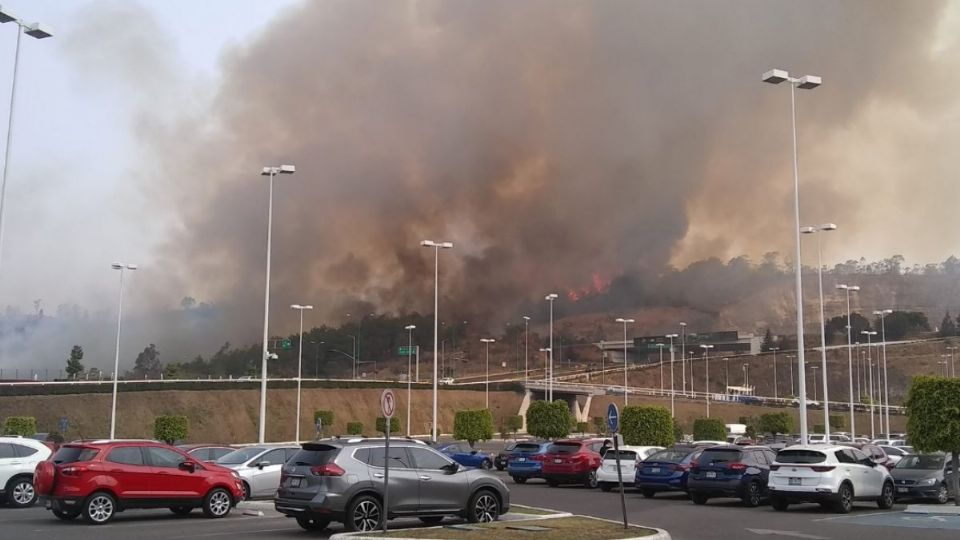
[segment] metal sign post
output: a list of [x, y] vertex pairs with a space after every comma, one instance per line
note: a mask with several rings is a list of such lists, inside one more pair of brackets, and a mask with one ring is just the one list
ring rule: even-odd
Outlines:
[[384, 469], [384, 492], [383, 499], [384, 503], [382, 529], [384, 533], [387, 531], [387, 523], [389, 515], [389, 491], [388, 487], [389, 477], [390, 447], [390, 441], [391, 421], [395, 411], [396, 405], [396, 398], [394, 392], [390, 389], [386, 389], [382, 392], [380, 401], [381, 411], [385, 419], [385, 446]]
[[628, 530], [628, 525], [626, 509], [619, 448], [619, 411], [616, 404], [612, 403], [608, 406], [607, 415], [607, 424], [614, 441], [614, 450], [622, 512], [624, 528]]

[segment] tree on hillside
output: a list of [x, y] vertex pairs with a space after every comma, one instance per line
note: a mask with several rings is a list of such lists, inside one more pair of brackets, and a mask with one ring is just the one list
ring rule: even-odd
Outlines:
[[770, 328], [768, 327], [765, 332], [761, 344], [761, 351], [768, 352], [774, 345], [774, 337], [772, 333]]
[[949, 337], [957, 335], [957, 326], [955, 322], [951, 317], [948, 310], [943, 317], [938, 333], [938, 337]]
[[[847, 334], [847, 319], [846, 315], [840, 315], [829, 319], [826, 324], [826, 338], [828, 343], [845, 343]], [[858, 313], [851, 313], [850, 319], [851, 327], [851, 335], [855, 341], [862, 332], [871, 330], [870, 320]]]
[[[960, 379], [928, 376], [918, 376], [913, 379], [906, 402], [908, 414], [907, 433], [912, 445], [921, 452], [933, 452], [937, 451], [948, 452], [952, 455], [952, 471], [960, 471]], [[952, 475], [952, 490], [954, 494], [960, 493], [960, 473]], [[960, 497], [954, 497], [955, 505], [960, 506]]]
[[161, 365], [159, 352], [155, 344], [150, 343], [137, 357], [134, 368], [133, 373], [136, 378], [159, 378], [162, 366]]
[[879, 317], [875, 318], [874, 325], [875, 330], [879, 332], [885, 327], [886, 341], [892, 341], [899, 340], [909, 336], [914, 336], [922, 332], [931, 330], [926, 315], [921, 312], [909, 311], [895, 311], [885, 316], [882, 326]]
[[81, 361], [84, 355], [82, 347], [79, 345], [74, 345], [70, 352], [70, 356], [67, 361], [66, 369], [65, 370], [69, 378], [76, 379], [85, 369]]

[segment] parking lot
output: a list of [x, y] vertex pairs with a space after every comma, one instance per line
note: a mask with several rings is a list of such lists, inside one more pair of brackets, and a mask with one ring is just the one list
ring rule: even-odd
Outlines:
[[[734, 499], [720, 499], [703, 506], [694, 505], [682, 495], [660, 494], [654, 499], [646, 499], [629, 490], [625, 496], [630, 523], [665, 528], [677, 540], [741, 539], [772, 537], [819, 539], [869, 538], [873, 540], [927, 539], [956, 538], [960, 525], [960, 516], [935, 516], [905, 513], [906, 506], [898, 504], [893, 511], [879, 511], [875, 504], [859, 503], [851, 514], [842, 516], [821, 510], [816, 504], [793, 507], [786, 513], [776, 512], [766, 505], [753, 509], [742, 508]], [[70, 538], [74, 540], [97, 539], [169, 539], [234, 537], [241, 538], [324, 538], [343, 529], [336, 525], [320, 534], [302, 531], [296, 523], [274, 512], [269, 500], [244, 503], [227, 518], [218, 520], [205, 519], [198, 510], [186, 518], [176, 516], [165, 510], [121, 512], [112, 523], [97, 527], [86, 525], [82, 521], [62, 522], [40, 507], [21, 510], [0, 507], [0, 530], [3, 538], [31, 539]], [[504, 476], [511, 490], [512, 502], [609, 519], [620, 519], [618, 493], [573, 487], [548, 488], [542, 481], [533, 480], [524, 485], [516, 485], [503, 473], [495, 473]], [[419, 526], [416, 520], [391, 521], [391, 528]], [[261, 510], [264, 515], [245, 515], [244, 510], [251, 514]]]

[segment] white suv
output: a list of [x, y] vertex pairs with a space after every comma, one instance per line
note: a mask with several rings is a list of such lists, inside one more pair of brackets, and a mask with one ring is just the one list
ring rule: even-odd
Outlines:
[[[648, 457], [664, 448], [657, 446], [620, 446], [619, 451], [620, 465], [622, 481], [625, 486], [633, 486], [635, 482], [636, 470], [637, 466]], [[613, 448], [609, 448], [603, 456], [601, 466], [597, 471], [598, 486], [604, 491], [609, 491], [618, 485], [618, 480], [616, 458], [616, 453]]]
[[864, 452], [854, 447], [817, 444], [792, 446], [780, 451], [777, 455], [775, 463], [771, 465], [768, 483], [773, 509], [780, 511], [786, 510], [791, 503], [816, 502], [825, 508], [831, 508], [840, 513], [849, 513], [855, 500], [875, 501], [882, 510], [892, 508], [894, 504], [894, 481], [885, 466], [875, 464]]
[[51, 454], [51, 450], [41, 442], [31, 439], [24, 438], [19, 437], [0, 437], [0, 500], [5, 500], [11, 507], [20, 508], [33, 505], [37, 498], [33, 485], [34, 472], [38, 463], [47, 459]]

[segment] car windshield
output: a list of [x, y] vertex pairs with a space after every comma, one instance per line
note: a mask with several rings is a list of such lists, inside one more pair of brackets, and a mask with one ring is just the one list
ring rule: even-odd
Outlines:
[[514, 450], [518, 452], [524, 452], [528, 453], [533, 452], [538, 452], [540, 448], [540, 444], [530, 443], [520, 443], [515, 446]]
[[692, 454], [692, 451], [688, 449], [667, 449], [656, 453], [647, 459], [647, 461], [654, 462], [658, 462], [679, 463], [683, 462], [686, 458]]
[[611, 449], [607, 451], [604, 455], [604, 460], [615, 460], [619, 454], [619, 460], [636, 460], [637, 456], [636, 452], [631, 450], [621, 450], [618, 452], [616, 452]]
[[896, 466], [896, 469], [933, 470], [938, 470], [943, 468], [946, 456], [937, 454], [929, 454], [925, 455], [909, 455], [900, 460]]
[[60, 464], [71, 463], [89, 461], [98, 454], [99, 450], [94, 448], [75, 447], [69, 446], [62, 446], [52, 458], [53, 463]]
[[701, 464], [706, 465], [717, 463], [722, 463], [735, 462], [741, 459], [742, 454], [739, 450], [727, 449], [722, 449], [712, 450], [708, 449], [703, 452], [699, 460]]
[[548, 452], [561, 454], [566, 453], [575, 453], [580, 450], [581, 446], [580, 443], [555, 443], [548, 448]]
[[220, 464], [236, 465], [244, 463], [256, 456], [265, 450], [261, 447], [252, 447], [250, 448], [245, 448], [236, 450], [225, 455], [217, 460], [216, 462]]
[[826, 459], [826, 455], [820, 451], [798, 449], [794, 450], [787, 449], [781, 451], [777, 454], [776, 461], [780, 463], [810, 464], [815, 463], [823, 463]]

